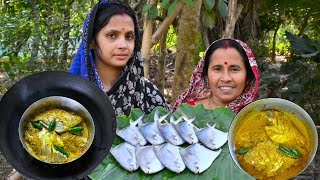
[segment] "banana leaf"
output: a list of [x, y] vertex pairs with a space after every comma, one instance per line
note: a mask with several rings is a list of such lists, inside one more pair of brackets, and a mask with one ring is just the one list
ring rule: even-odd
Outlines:
[[[254, 179], [240, 170], [233, 161], [230, 155], [227, 143], [222, 148], [222, 152], [218, 157], [206, 171], [200, 174], [195, 174], [186, 168], [182, 173], [176, 173], [172, 172], [166, 168], [157, 173], [149, 175], [139, 169], [134, 172], [130, 172], [122, 168], [111, 154], [109, 153], [101, 163], [89, 174], [89, 177], [94, 180], [110, 179], [114, 180], [123, 179], [130, 179], [134, 180], [138, 179], [143, 180], [183, 180], [213, 180], [211, 179], [220, 180], [224, 180], [235, 179], [239, 180], [244, 179]], [[193, 124], [200, 128], [205, 127], [209, 124], [211, 125], [216, 124], [216, 128], [222, 131], [227, 132], [234, 116], [234, 114], [230, 109], [222, 107], [218, 107], [214, 109], [206, 109], [200, 104], [193, 106], [183, 103], [177, 109], [173, 114], [176, 119], [183, 114], [191, 118], [195, 117], [196, 118]], [[139, 109], [133, 109], [128, 117], [126, 116], [117, 116], [117, 125], [119, 129], [121, 129], [129, 125], [130, 118], [131, 119], [135, 120], [144, 113]], [[169, 112], [164, 107], [156, 107], [150, 114], [144, 115], [143, 122], [150, 122], [154, 121], [154, 113], [158, 110], [161, 116]], [[114, 138], [114, 147], [124, 141], [119, 137]]]

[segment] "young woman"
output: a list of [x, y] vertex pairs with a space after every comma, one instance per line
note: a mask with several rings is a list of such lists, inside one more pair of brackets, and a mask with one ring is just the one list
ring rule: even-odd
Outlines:
[[252, 52], [248, 45], [241, 41], [236, 39], [221, 39], [212, 43], [205, 53], [205, 54], [199, 62], [191, 77], [189, 87], [182, 93], [177, 98], [173, 105], [173, 109], [177, 108], [181, 103], [186, 102], [190, 104], [194, 104], [201, 103], [207, 109], [216, 107], [218, 106], [229, 107], [232, 111], [237, 112], [243, 107], [253, 101], [257, 95], [258, 91], [259, 78], [258, 74], [257, 65]]
[[83, 25], [83, 37], [79, 48], [68, 71], [79, 75], [93, 82], [103, 90], [110, 99], [117, 115], [129, 115], [132, 108], [139, 108], [148, 114], [155, 106], [163, 106], [168, 108], [164, 98], [155, 86], [143, 77], [143, 70], [142, 61], [140, 57], [140, 41], [137, 21], [134, 13], [128, 5], [113, 1], [101, 1], [94, 6], [88, 14]]

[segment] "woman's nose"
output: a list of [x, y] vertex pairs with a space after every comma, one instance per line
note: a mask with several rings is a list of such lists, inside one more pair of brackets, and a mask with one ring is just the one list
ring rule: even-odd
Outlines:
[[121, 49], [127, 48], [128, 45], [126, 39], [124, 38], [120, 38], [118, 44], [119, 42], [118, 47]]
[[229, 71], [224, 71], [222, 75], [221, 80], [226, 81], [231, 81], [232, 79]]

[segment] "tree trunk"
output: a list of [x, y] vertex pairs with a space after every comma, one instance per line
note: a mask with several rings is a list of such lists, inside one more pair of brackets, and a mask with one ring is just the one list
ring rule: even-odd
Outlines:
[[[151, 19], [147, 16], [149, 15], [145, 15], [144, 26], [144, 30], [143, 34], [141, 52], [141, 56], [144, 62], [144, 76], [147, 78], [149, 78], [150, 64], [150, 50], [152, 46], [152, 42], [151, 40], [153, 27], [153, 23]], [[155, 4], [156, 2], [156, 0], [149, 0], [147, 4]]]
[[237, 6], [237, 0], [229, 0], [228, 9], [228, 14], [226, 22], [226, 27], [225, 32], [223, 36], [225, 38], [233, 38], [234, 36], [234, 31], [236, 22], [239, 17], [244, 6], [242, 5]]
[[275, 62], [276, 52], [276, 37], [278, 30], [280, 26], [280, 24], [278, 24], [274, 32], [272, 42], [272, 57], [271, 61], [274, 62]]
[[160, 38], [160, 49], [159, 47], [160, 53], [158, 61], [157, 69], [158, 71], [156, 80], [157, 84], [156, 84], [159, 90], [163, 93], [164, 93], [165, 81], [165, 65], [167, 52], [166, 41], [168, 29], [166, 29], [166, 31], [162, 33], [161, 37]]
[[196, 37], [198, 32], [197, 30], [202, 0], [196, 0], [192, 2], [194, 2], [194, 6], [184, 6], [180, 19], [180, 23], [178, 28], [177, 51], [175, 61], [175, 70], [173, 88], [173, 93], [172, 95], [174, 99], [186, 88], [188, 87], [190, 77], [194, 69], [194, 57]]
[[35, 58], [38, 54], [39, 48], [39, 42], [41, 42], [40, 30], [38, 26], [40, 20], [37, 9], [36, 5], [34, 1], [35, 0], [29, 0], [32, 10], [32, 12], [34, 20], [34, 30], [32, 38], [31, 53], [31, 58]]

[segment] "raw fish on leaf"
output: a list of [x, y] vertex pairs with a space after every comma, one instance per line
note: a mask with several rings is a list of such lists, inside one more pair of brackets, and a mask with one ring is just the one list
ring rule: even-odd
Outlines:
[[183, 139], [190, 144], [198, 143], [198, 139], [195, 133], [194, 128], [195, 127], [192, 123], [195, 119], [196, 118], [190, 119], [183, 115], [184, 122], [179, 123], [181, 119], [179, 119], [176, 121], [174, 121], [172, 122], [178, 132]]
[[132, 145], [140, 145], [142, 146], [147, 144], [147, 140], [144, 137], [139, 130], [139, 129], [137, 126], [138, 123], [141, 122], [144, 115], [143, 113], [143, 115], [139, 117], [136, 121], [134, 121], [131, 119], [130, 118], [130, 122], [129, 126], [128, 126], [121, 130], [117, 129], [116, 132], [117, 135]]
[[136, 156], [140, 169], [146, 174], [151, 174], [156, 173], [162, 170], [164, 167], [157, 157], [154, 151], [154, 147], [152, 146], [141, 146], [143, 147], [137, 146], [136, 149]]
[[143, 124], [141, 120], [138, 125], [139, 129], [143, 135], [147, 140], [147, 141], [153, 145], [157, 145], [165, 143], [165, 140], [160, 131], [157, 124], [158, 121], [161, 121], [167, 117], [170, 113], [168, 113], [163, 116], [159, 118], [159, 113], [157, 110], [154, 116], [154, 121], [152, 122]]
[[211, 149], [214, 150], [219, 148], [223, 146], [227, 141], [228, 133], [226, 132], [221, 131], [215, 128], [216, 123], [212, 126], [210, 126], [207, 122], [207, 127], [199, 129], [198, 128], [194, 128], [196, 129], [196, 134], [200, 142], [206, 146], [206, 147]]
[[197, 174], [201, 173], [209, 168], [213, 162], [218, 156], [221, 152], [223, 150], [219, 149], [218, 151], [213, 151], [209, 149], [198, 143], [194, 144], [193, 144], [184, 149], [181, 149], [180, 152], [182, 158], [188, 169], [196, 174]]
[[[175, 128], [173, 124], [171, 123], [175, 121], [173, 116], [171, 116], [170, 119], [170, 123], [162, 124], [162, 121], [157, 121], [158, 123], [158, 127], [161, 133], [164, 137], [166, 141], [174, 145], [181, 145], [185, 142], [181, 137], [178, 132]], [[181, 121], [182, 117], [180, 117], [177, 121], [177, 122]]]
[[137, 170], [139, 167], [136, 158], [135, 154], [136, 152], [136, 148], [130, 144], [126, 142], [123, 143], [115, 147], [110, 148], [110, 152], [124, 169], [125, 169], [132, 172], [133, 171]]
[[155, 152], [157, 157], [164, 166], [170, 170], [174, 172], [178, 173], [182, 172], [185, 168], [186, 167], [184, 163], [180, 154], [180, 151], [181, 147], [173, 145], [169, 143], [165, 143], [157, 147], [155, 147]]

